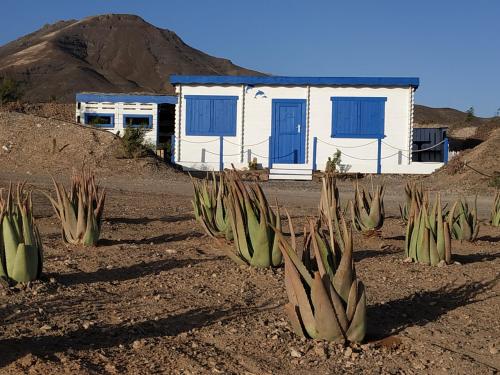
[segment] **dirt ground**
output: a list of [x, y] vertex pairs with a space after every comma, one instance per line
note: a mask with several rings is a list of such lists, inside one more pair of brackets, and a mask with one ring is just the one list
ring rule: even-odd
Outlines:
[[[483, 223], [476, 244], [452, 242], [455, 264], [441, 268], [403, 263], [404, 227], [398, 219], [398, 205], [402, 199], [403, 178], [386, 178], [387, 191], [386, 202], [387, 219], [380, 238], [355, 237], [356, 271], [366, 286], [368, 302], [368, 333], [365, 344], [350, 347], [299, 338], [292, 332], [283, 308], [287, 301], [283, 281], [283, 270], [257, 270], [236, 265], [226, 257], [219, 245], [205, 235], [193, 218], [190, 202], [192, 190], [185, 175], [173, 173], [156, 177], [105, 176], [105, 171], [101, 177], [108, 190], [102, 239], [98, 247], [82, 249], [62, 243], [58, 224], [46, 199], [40, 193], [35, 196], [36, 213], [45, 248], [45, 272], [43, 279], [23, 288], [0, 288], [0, 374], [254, 374], [449, 374], [495, 374], [500, 368], [500, 323], [499, 312], [500, 230]], [[316, 214], [319, 195], [319, 183], [271, 182], [263, 185], [268, 196], [288, 208], [297, 227], [307, 216]], [[50, 189], [49, 177], [42, 170], [27, 177], [37, 188]], [[478, 197], [480, 218], [486, 222], [492, 198], [491, 192]], [[5, 173], [0, 167], [0, 186], [27, 176], [20, 172]], [[340, 181], [342, 201], [352, 195], [351, 181]], [[456, 196], [443, 191], [443, 199], [448, 202]]]

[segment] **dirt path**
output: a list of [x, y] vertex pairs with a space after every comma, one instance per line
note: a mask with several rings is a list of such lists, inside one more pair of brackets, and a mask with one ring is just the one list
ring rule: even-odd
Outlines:
[[[282, 270], [257, 270], [236, 265], [226, 258], [219, 245], [205, 236], [193, 218], [189, 201], [192, 191], [188, 179], [141, 179], [110, 177], [102, 179], [108, 190], [102, 241], [97, 248], [81, 249], [62, 244], [58, 225], [47, 202], [40, 195], [35, 198], [46, 255], [44, 279], [23, 290], [0, 289], [0, 374], [123, 374], [289, 374], [332, 373], [415, 374], [419, 373], [494, 374], [500, 369], [499, 348], [500, 327], [499, 314], [500, 231], [483, 224], [477, 244], [452, 242], [457, 263], [440, 269], [402, 262], [403, 227], [397, 218], [403, 180], [389, 181], [386, 202], [388, 217], [380, 238], [355, 237], [355, 253], [357, 272], [367, 287], [369, 330], [366, 344], [349, 348], [327, 343], [302, 340], [292, 333], [283, 309], [286, 300]], [[315, 215], [319, 193], [319, 184], [278, 182], [265, 185], [266, 193], [287, 207], [299, 226], [308, 215]], [[478, 200], [480, 216], [485, 219], [489, 211], [490, 197], [481, 194]], [[50, 180], [44, 175], [30, 175], [28, 179], [40, 188], [50, 188]], [[26, 176], [0, 173], [0, 186]], [[351, 194], [351, 181], [339, 182], [343, 198]], [[446, 202], [453, 197], [443, 193]]]

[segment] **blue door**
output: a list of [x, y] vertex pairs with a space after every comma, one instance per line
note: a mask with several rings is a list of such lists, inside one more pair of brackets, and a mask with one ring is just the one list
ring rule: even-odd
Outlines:
[[274, 99], [272, 102], [272, 124], [271, 147], [270, 153], [272, 163], [285, 164], [305, 164], [306, 119], [306, 100], [298, 99]]

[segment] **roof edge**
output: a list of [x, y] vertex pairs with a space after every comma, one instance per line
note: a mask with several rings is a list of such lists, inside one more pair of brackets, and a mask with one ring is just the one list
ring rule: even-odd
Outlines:
[[297, 86], [304, 85], [325, 85], [354, 86], [370, 86], [389, 87], [393, 86], [404, 87], [410, 86], [417, 89], [419, 85], [419, 77], [304, 77], [282, 76], [227, 76], [205, 75], [170, 75], [170, 81], [173, 84], [217, 84], [232, 85], [236, 84], [259, 85], [284, 85], [282, 86], [293, 85]]
[[177, 97], [169, 95], [141, 94], [113, 93], [97, 93], [81, 92], [76, 94], [76, 102], [113, 102], [136, 103], [144, 103], [167, 104], [177, 104]]

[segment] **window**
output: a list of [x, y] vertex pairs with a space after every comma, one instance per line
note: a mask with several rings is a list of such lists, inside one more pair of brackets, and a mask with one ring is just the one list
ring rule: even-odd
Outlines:
[[332, 137], [345, 138], [384, 138], [384, 133], [385, 107], [386, 97], [332, 97]]
[[152, 115], [124, 115], [123, 120], [123, 126], [124, 128], [129, 127], [140, 128], [138, 127], [148, 128], [152, 128]]
[[96, 114], [86, 113], [85, 116], [85, 124], [86, 124], [98, 127], [109, 128], [114, 128], [114, 115], [112, 114]]
[[236, 136], [236, 115], [237, 111], [236, 106], [238, 96], [210, 96], [186, 95], [186, 135], [201, 136]]

